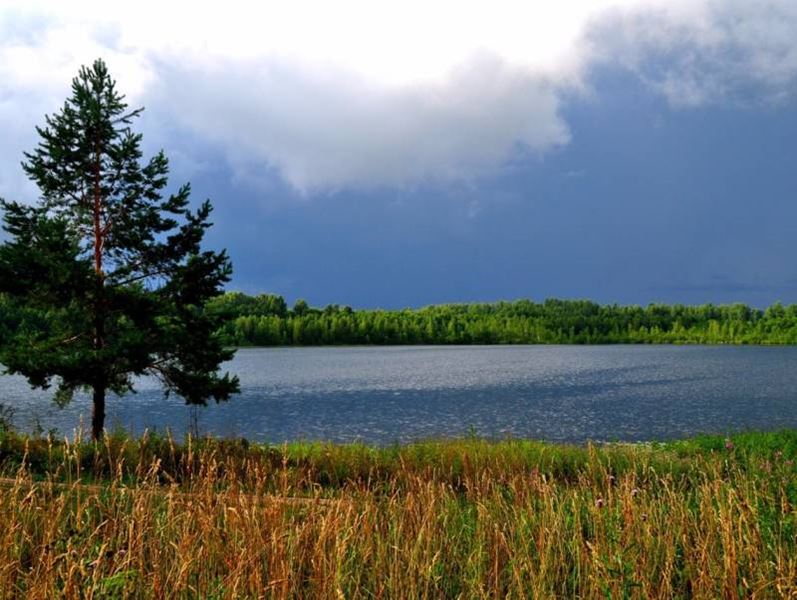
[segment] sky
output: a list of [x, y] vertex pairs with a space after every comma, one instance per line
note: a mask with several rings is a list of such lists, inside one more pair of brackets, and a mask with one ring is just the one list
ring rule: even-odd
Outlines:
[[206, 243], [229, 251], [235, 268], [229, 290], [276, 293], [312, 304], [394, 308], [452, 302], [585, 297], [607, 304], [745, 302], [756, 306], [797, 301], [797, 4], [794, 0], [563, 0], [557, 2], [377, 1], [293, 2], [154, 3], [2, 1], [0, 12], [0, 197], [33, 203], [39, 194], [19, 167], [24, 153], [37, 145], [36, 126], [61, 107], [79, 67], [103, 57], [131, 105], [147, 108], [136, 124], [149, 154], [162, 148], [171, 160], [171, 186], [191, 181], [195, 202], [210, 198], [215, 208]]

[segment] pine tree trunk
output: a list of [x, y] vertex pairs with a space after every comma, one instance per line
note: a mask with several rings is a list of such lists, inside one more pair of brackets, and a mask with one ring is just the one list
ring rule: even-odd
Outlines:
[[[95, 144], [93, 215], [94, 237], [94, 253], [95, 271], [97, 278], [97, 286], [94, 310], [95, 327], [94, 332], [94, 347], [98, 358], [104, 345], [104, 274], [102, 268], [103, 233], [101, 224], [102, 214], [102, 199], [100, 185], [101, 156], [99, 146], [99, 140]], [[92, 437], [95, 441], [101, 439], [104, 427], [105, 413], [106, 379], [102, 378], [93, 385]], [[104, 364], [97, 367], [103, 368]]]
[[96, 384], [93, 389], [92, 433], [92, 438], [95, 440], [100, 440], [102, 436], [104, 428], [105, 412], [105, 405], [106, 389], [104, 384]]

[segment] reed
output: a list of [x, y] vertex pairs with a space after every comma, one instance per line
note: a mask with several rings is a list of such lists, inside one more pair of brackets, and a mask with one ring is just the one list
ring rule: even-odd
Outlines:
[[764, 598], [797, 596], [797, 432], [746, 434], [727, 438], [706, 437], [664, 444], [566, 446], [520, 440], [490, 441], [472, 438], [387, 447], [301, 443], [271, 446], [229, 440], [189, 439], [179, 444], [168, 437], [108, 435], [102, 443], [29, 437], [0, 431], [0, 598], [103, 597], [168, 598], [555, 598]]

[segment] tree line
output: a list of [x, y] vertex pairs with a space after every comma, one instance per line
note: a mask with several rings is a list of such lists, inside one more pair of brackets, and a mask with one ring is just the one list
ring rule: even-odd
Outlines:
[[236, 346], [299, 346], [360, 344], [383, 345], [419, 344], [584, 344], [639, 343], [752, 344], [797, 344], [797, 305], [782, 306], [779, 302], [761, 311], [743, 304], [720, 305], [706, 304], [698, 306], [654, 304], [646, 306], [603, 305], [585, 300], [564, 300], [550, 299], [540, 302], [521, 300], [506, 302], [437, 305], [416, 309], [386, 310], [354, 310], [348, 306], [330, 305], [323, 308], [313, 308], [301, 299], [290, 309], [282, 296], [272, 294], [248, 295], [238, 292], [228, 292], [210, 300], [206, 305], [208, 311], [221, 318], [223, 324], [218, 333], [225, 344]]

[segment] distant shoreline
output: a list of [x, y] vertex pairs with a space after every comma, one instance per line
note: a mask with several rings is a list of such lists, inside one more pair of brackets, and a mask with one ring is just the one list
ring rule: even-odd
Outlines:
[[357, 310], [336, 304], [316, 309], [300, 300], [290, 310], [282, 296], [270, 294], [251, 296], [236, 292], [228, 292], [210, 301], [206, 308], [217, 316], [222, 323], [218, 333], [227, 346], [334, 346], [451, 345], [581, 345], [612, 344], [797, 345], [797, 305], [784, 306], [777, 303], [763, 310], [742, 304], [697, 306], [654, 304], [646, 306], [601, 305], [587, 300], [547, 300], [540, 302], [521, 300], [506, 302], [436, 305], [417, 309], [384, 310], [378, 309]]
[[445, 348], [492, 347], [496, 348], [507, 347], [591, 347], [636, 346], [640, 347], [653, 346], [688, 347], [719, 347], [723, 346], [732, 347], [786, 347], [797, 346], [797, 342], [761, 342], [757, 343], [741, 342], [613, 342], [580, 343], [532, 342], [530, 343], [405, 343], [359, 344], [324, 344], [302, 345], [287, 344], [277, 345], [241, 345], [228, 347], [237, 350], [245, 349], [306, 348], [378, 348], [401, 347], [430, 347]]

